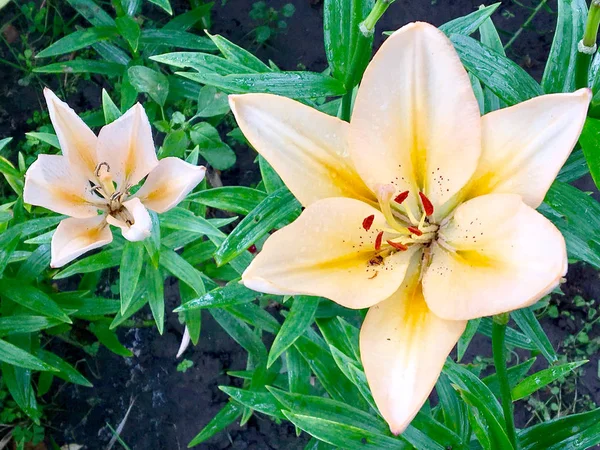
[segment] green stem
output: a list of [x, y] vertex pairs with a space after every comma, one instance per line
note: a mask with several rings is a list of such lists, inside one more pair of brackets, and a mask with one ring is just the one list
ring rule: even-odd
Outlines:
[[395, 0], [377, 0], [377, 1], [367, 18], [361, 23], [361, 31], [363, 35], [368, 36], [372, 36], [376, 24], [388, 8]]
[[520, 27], [518, 31], [515, 33], [504, 47], [506, 51], [516, 40], [523, 31], [523, 30], [527, 28], [535, 17], [546, 4], [548, 0], [541, 0], [540, 2], [527, 19]]
[[493, 323], [492, 334], [493, 357], [498, 380], [500, 385], [501, 401], [505, 419], [508, 438], [511, 442], [514, 449], [517, 450], [518, 448], [515, 425], [514, 422], [513, 407], [511, 393], [511, 388], [508, 379], [506, 360], [506, 350], [505, 339], [506, 329], [509, 318], [508, 312], [494, 317]]
[[600, 23], [600, 2], [593, 0], [590, 6], [586, 23], [584, 34], [582, 39], [579, 43], [575, 66], [575, 83], [577, 89], [581, 88], [588, 87], [588, 75], [593, 53], [595, 53], [597, 36]]
[[352, 108], [352, 101], [353, 93], [351, 88], [342, 98], [341, 104], [340, 119], [349, 122], [350, 120]]

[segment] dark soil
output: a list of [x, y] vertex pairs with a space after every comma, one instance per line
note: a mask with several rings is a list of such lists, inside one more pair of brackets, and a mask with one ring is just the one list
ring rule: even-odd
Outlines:
[[[123, 331], [122, 342], [136, 354], [126, 359], [114, 355], [102, 348], [95, 359], [90, 358], [77, 367], [95, 384], [93, 390], [71, 385], [63, 385], [49, 394], [50, 433], [59, 444], [76, 443], [91, 449], [104, 449], [112, 436], [107, 424], [116, 428], [123, 418], [132, 400], [134, 404], [121, 436], [131, 449], [183, 449], [226, 402], [227, 398], [217, 386], [237, 384], [225, 371], [245, 368], [245, 353], [206, 313], [203, 317], [202, 335], [198, 346], [187, 351], [184, 357], [193, 361], [194, 365], [184, 373], [178, 372], [175, 358], [183, 330], [176, 316], [170, 312], [178, 302], [177, 289], [166, 289], [168, 321], [163, 337], [153, 328]], [[271, 0], [266, 3], [278, 8], [289, 1], [295, 5], [296, 13], [288, 22], [288, 33], [278, 35], [269, 47], [256, 48], [251, 33], [254, 26], [247, 17], [254, 0], [227, 0], [225, 6], [216, 0], [212, 30], [253, 51], [264, 60], [272, 59], [282, 69], [292, 70], [301, 65], [311, 70], [320, 71], [326, 68], [322, 31], [322, 2], [318, 0]], [[211, 449], [300, 449], [306, 444], [307, 438], [296, 439], [293, 427], [288, 424], [278, 425], [256, 414], [244, 428], [234, 425], [198, 448]], [[41, 109], [41, 88], [35, 82], [27, 87], [18, 86], [15, 81], [24, 75], [17, 70], [0, 64], [0, 138], [11, 136], [20, 137], [31, 128], [26, 123], [33, 111]], [[391, 7], [377, 30], [394, 30], [411, 21], [424, 20], [437, 25], [471, 12], [479, 6], [482, 0], [401, 0]], [[549, 51], [556, 15], [543, 9], [528, 29], [524, 30], [507, 53], [539, 80]], [[561, 301], [566, 305], [575, 294], [600, 300], [600, 284], [595, 270], [579, 265], [572, 267], [564, 289], [568, 296]], [[493, 17], [505, 43], [526, 19], [532, 10], [506, 0]], [[101, 90], [100, 79], [94, 78], [90, 82], [82, 83], [81, 88], [69, 101], [78, 111], [97, 105]], [[232, 184], [246, 184], [257, 176], [253, 155], [244, 150], [244, 157], [226, 180]], [[595, 373], [598, 362], [597, 355], [580, 383], [581, 393], [589, 393], [600, 404], [600, 387]], [[556, 347], [573, 331], [557, 320], [545, 320], [543, 325]], [[488, 338], [477, 336], [469, 351], [470, 355], [489, 355], [491, 346]], [[73, 363], [86, 355], [76, 353], [72, 347], [53, 343], [53, 348]], [[517, 423], [523, 425], [530, 414], [517, 403]], [[177, 14], [188, 8], [187, 2], [173, 2]], [[11, 55], [0, 44], [0, 57], [11, 60]], [[526, 0], [520, 4], [535, 6], [538, 1]], [[556, 0], [547, 2], [555, 12]], [[582, 187], [591, 190], [589, 182], [584, 181]], [[378, 32], [376, 46], [380, 45], [382, 38]], [[56, 80], [44, 78], [49, 84]]]

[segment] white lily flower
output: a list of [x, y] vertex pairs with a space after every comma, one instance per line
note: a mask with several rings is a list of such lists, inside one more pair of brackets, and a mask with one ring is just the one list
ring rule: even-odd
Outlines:
[[[159, 161], [156, 155], [150, 123], [142, 106], [138, 102], [121, 117], [103, 128], [97, 136], [67, 104], [59, 99], [52, 91], [46, 88], [44, 92], [51, 120], [56, 132], [63, 155], [40, 155], [27, 171], [25, 178], [24, 201], [29, 204], [40, 206], [71, 217], [61, 221], [53, 236], [51, 246], [51, 267], [61, 267], [86, 252], [110, 243], [113, 237], [109, 224], [120, 228], [124, 237], [131, 241], [140, 241], [150, 236], [152, 224], [148, 209], [160, 213], [167, 211], [177, 205], [205, 177], [206, 167], [192, 165], [178, 158], [168, 157]], [[140, 183], [146, 176], [145, 182], [135, 194], [131, 193], [132, 188]]]
[[481, 117], [468, 75], [447, 37], [433, 26], [423, 23], [407, 25], [387, 39], [367, 68], [358, 91], [350, 124], [286, 98], [264, 94], [230, 95], [231, 108], [244, 135], [277, 172], [306, 209], [296, 221], [273, 234], [241, 277], [246, 287], [270, 294], [323, 296], [348, 308], [370, 308], [360, 331], [361, 358], [375, 402], [393, 433], [401, 433], [425, 403], [449, 354], [466, 327], [467, 320], [506, 312], [531, 305], [558, 285], [567, 270], [567, 256], [564, 238], [551, 222], [536, 211], [579, 137], [591, 97], [589, 88], [566, 94], [544, 95]]

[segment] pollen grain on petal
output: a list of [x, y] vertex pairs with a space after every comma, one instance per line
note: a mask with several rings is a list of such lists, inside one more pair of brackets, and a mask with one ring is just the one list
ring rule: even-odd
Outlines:
[[362, 223], [362, 227], [366, 230], [364, 231], [369, 231], [374, 221], [375, 217], [374, 215], [370, 215], [365, 218]]
[[419, 195], [423, 206], [424, 211], [427, 216], [431, 216], [434, 212], [434, 208], [432, 203], [431, 202], [425, 194], [419, 191]]

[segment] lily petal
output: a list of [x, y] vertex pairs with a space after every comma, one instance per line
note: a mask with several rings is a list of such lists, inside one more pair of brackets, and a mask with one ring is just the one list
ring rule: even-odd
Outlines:
[[486, 115], [482, 119], [483, 137], [483, 150], [477, 170], [469, 187], [467, 199], [491, 193], [512, 193], [521, 195], [525, 203], [534, 208], [541, 204], [551, 184], [576, 144], [584, 124], [591, 96], [590, 89], [581, 89], [574, 93], [544, 95], [505, 109], [499, 110]]
[[156, 212], [161, 213], [165, 212], [177, 205], [180, 202], [203, 180], [206, 172], [206, 168], [202, 166], [195, 166], [175, 157], [168, 157], [159, 161], [158, 165], [151, 171], [146, 180], [135, 196], [139, 198], [146, 207]]
[[418, 203], [417, 191], [423, 192], [437, 208], [455, 195], [467, 182], [474, 173], [481, 150], [481, 136], [480, 113], [468, 76], [448, 38], [434, 26], [424, 23], [412, 23], [401, 28], [386, 40], [367, 68], [357, 94], [350, 127], [350, 152], [356, 168], [369, 187], [375, 189], [378, 184], [394, 184], [400, 192], [410, 191], [411, 195], [406, 202], [414, 209]]
[[118, 119], [102, 128], [98, 137], [98, 162], [106, 162], [110, 168], [110, 173], [119, 188], [135, 185], [151, 171], [158, 163], [150, 123], [143, 107], [138, 102]]
[[400, 289], [386, 300], [370, 308], [360, 331], [360, 352], [367, 379], [376, 404], [394, 434], [402, 433], [426, 401], [438, 378], [447, 357], [465, 329], [467, 321], [450, 321], [439, 318], [429, 310], [424, 300], [418, 276], [407, 276]]
[[303, 205], [307, 206], [318, 200], [331, 197], [349, 197], [376, 204], [376, 199], [358, 175], [348, 155], [347, 136], [349, 125], [345, 122], [287, 98], [268, 94], [229, 95], [231, 108], [243, 133], [253, 146], [274, 168], [288, 187]]
[[[243, 274], [242, 279], [246, 287], [259, 291], [285, 295], [293, 293], [326, 297], [346, 307], [359, 309], [371, 306], [389, 297], [401, 283], [411, 257], [417, 249], [417, 245], [404, 252], [397, 252], [375, 263], [371, 262], [375, 256], [374, 244], [378, 229], [386, 225], [382, 214], [371, 206], [358, 200], [340, 197], [321, 200], [307, 207], [296, 221], [273, 234], [266, 242], [263, 248]], [[362, 227], [363, 220], [371, 215], [375, 216], [369, 232]]]
[[[567, 267], [567, 256], [564, 238], [552, 223], [521, 200], [520, 196], [512, 194], [490, 194], [470, 200], [459, 206], [450, 222], [439, 230], [439, 237], [446, 243], [432, 245], [432, 261], [423, 278], [423, 289], [427, 304], [436, 315], [445, 319], [464, 320], [503, 313], [531, 305], [555, 288], [566, 273]], [[444, 247], [455, 249], [450, 251]]]
[[29, 168], [26, 173], [23, 197], [25, 203], [43, 207], [58, 213], [78, 218], [96, 217], [98, 213], [97, 199], [91, 192], [90, 186], [86, 177], [78, 171], [73, 171], [71, 166], [65, 156], [40, 154], [38, 158]]
[[123, 237], [132, 242], [141, 241], [150, 236], [152, 227], [152, 223], [151, 218], [147, 210], [138, 198], [131, 198], [130, 200], [123, 202], [122, 206], [126, 209], [129, 214], [133, 219], [131, 225], [121, 218], [116, 217], [112, 215], [108, 215], [106, 219], [108, 223], [121, 229]]
[[53, 235], [51, 243], [51, 262], [50, 264], [52, 268], [59, 268], [70, 262], [82, 254], [110, 243], [113, 238], [110, 228], [106, 222], [106, 216], [102, 215], [97, 215], [94, 217], [82, 219], [74, 218], [68, 218], [61, 221]]
[[83, 121], [68, 104], [62, 101], [49, 89], [45, 88], [43, 92], [47, 103], [50, 118], [59, 141], [62, 153], [68, 160], [71, 165], [74, 169], [79, 171], [90, 179], [97, 165], [96, 149], [97, 143], [97, 137], [93, 132]]

